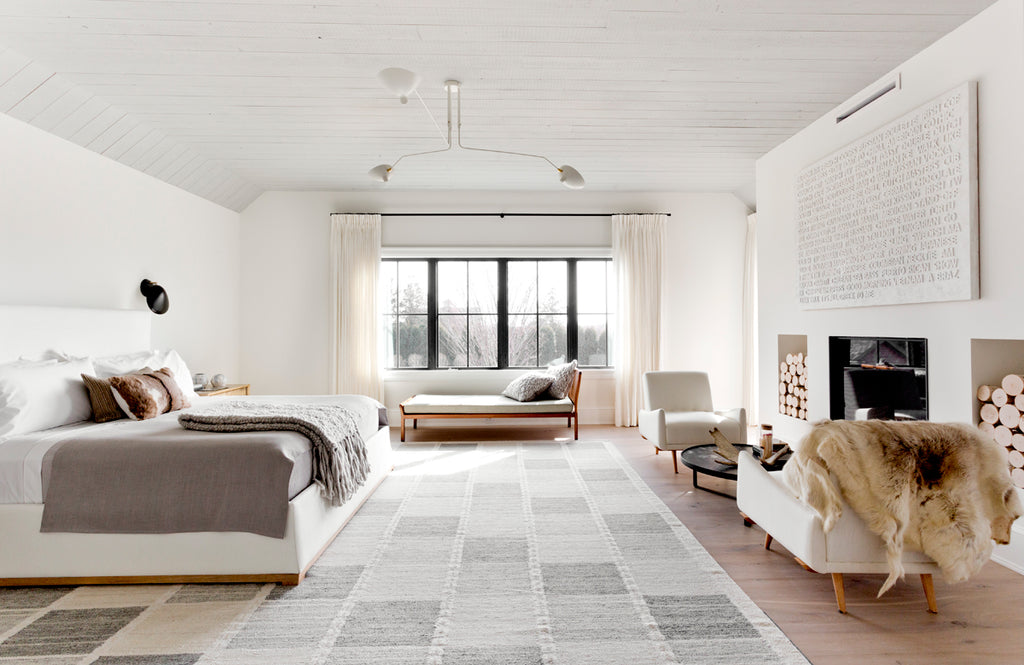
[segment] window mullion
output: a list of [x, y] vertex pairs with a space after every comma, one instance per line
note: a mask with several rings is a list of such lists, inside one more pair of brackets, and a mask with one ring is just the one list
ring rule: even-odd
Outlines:
[[499, 368], [507, 368], [509, 364], [508, 345], [509, 326], [508, 315], [508, 263], [507, 259], [499, 259], [498, 264], [498, 337], [498, 349], [497, 359]]
[[577, 283], [577, 261], [570, 258], [567, 262], [567, 292], [566, 355], [567, 362], [578, 358], [578, 328], [577, 295], [576, 291]]
[[427, 307], [428, 325], [427, 329], [428, 337], [428, 369], [438, 369], [438, 324], [439, 326], [437, 299], [438, 292], [437, 285], [437, 277], [438, 263], [437, 259], [428, 259], [428, 286]]

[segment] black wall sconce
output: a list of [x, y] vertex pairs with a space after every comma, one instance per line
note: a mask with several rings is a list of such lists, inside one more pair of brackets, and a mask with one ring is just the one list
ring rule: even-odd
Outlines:
[[158, 285], [157, 283], [147, 279], [141, 281], [140, 289], [141, 293], [146, 297], [147, 304], [150, 310], [159, 315], [165, 314], [169, 308], [169, 299], [164, 288]]

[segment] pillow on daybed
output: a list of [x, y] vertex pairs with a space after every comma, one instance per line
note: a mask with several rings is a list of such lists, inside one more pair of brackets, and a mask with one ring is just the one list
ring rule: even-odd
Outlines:
[[93, 367], [90, 359], [76, 359], [68, 361], [15, 362], [0, 366], [0, 438], [52, 428], [88, 419], [91, 412], [91, 406], [86, 388], [80, 378], [81, 373], [93, 373]]
[[577, 361], [574, 360], [568, 363], [552, 366], [547, 369], [548, 375], [552, 377], [552, 381], [548, 391], [553, 399], [563, 399], [567, 397], [577, 370]]
[[124, 413], [133, 420], [143, 420], [153, 418], [161, 414], [186, 408], [190, 405], [177, 384], [174, 374], [169, 368], [165, 367], [159, 370], [143, 372], [111, 377], [108, 379], [113, 398]]
[[521, 402], [530, 401], [535, 399], [546, 392], [551, 385], [552, 381], [552, 376], [546, 373], [540, 372], [528, 372], [513, 380], [505, 389], [502, 394], [506, 396]]

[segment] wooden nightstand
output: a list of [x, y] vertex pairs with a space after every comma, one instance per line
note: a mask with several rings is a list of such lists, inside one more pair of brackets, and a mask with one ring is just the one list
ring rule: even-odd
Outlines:
[[197, 390], [196, 393], [201, 396], [228, 395], [249, 395], [250, 384], [229, 384], [221, 388], [214, 388], [206, 390]]

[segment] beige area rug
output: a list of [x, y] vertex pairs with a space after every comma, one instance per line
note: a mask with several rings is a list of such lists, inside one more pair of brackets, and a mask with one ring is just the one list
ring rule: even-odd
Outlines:
[[807, 662], [780, 630], [756, 607], [609, 443], [508, 443], [405, 445], [397, 450], [397, 468], [358, 513], [298, 587], [267, 585], [175, 585], [0, 589], [0, 663], [139, 665], [433, 664], [480, 665], [802, 664]]

